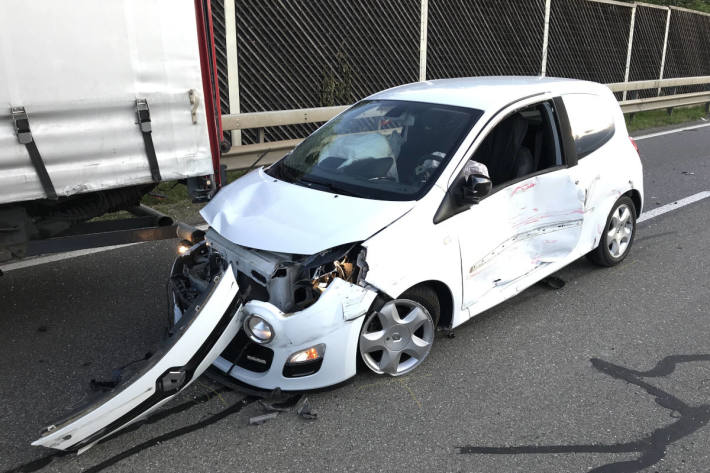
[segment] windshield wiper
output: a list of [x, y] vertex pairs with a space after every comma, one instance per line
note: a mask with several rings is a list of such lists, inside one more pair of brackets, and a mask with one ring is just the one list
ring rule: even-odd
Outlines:
[[276, 178], [290, 183], [294, 182], [294, 177], [288, 174], [285, 169], [287, 167], [283, 164], [283, 160], [282, 160], [275, 163], [270, 167], [266, 170], [266, 174]]
[[337, 194], [356, 197], [361, 197], [361, 195], [337, 185], [337, 184], [327, 181], [314, 180], [314, 179], [307, 177], [302, 176], [293, 183], [304, 183], [307, 187], [312, 188], [315, 186], [322, 188], [322, 190], [326, 190]]

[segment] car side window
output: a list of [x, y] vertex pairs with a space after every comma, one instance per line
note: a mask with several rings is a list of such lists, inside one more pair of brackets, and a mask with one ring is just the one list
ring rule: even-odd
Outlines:
[[508, 116], [492, 129], [470, 159], [486, 165], [494, 188], [502, 186], [526, 176], [563, 165], [558, 127], [554, 114], [554, 108], [551, 102], [543, 102], [516, 111]]
[[582, 158], [593, 152], [609, 141], [614, 134], [615, 130], [613, 115], [603, 98], [592, 94], [567, 94], [562, 97], [567, 113], [578, 159]]

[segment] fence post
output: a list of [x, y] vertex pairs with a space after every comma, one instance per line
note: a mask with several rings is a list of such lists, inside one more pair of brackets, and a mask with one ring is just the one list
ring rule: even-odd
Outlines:
[[551, 0], [546, 0], [545, 6], [544, 27], [543, 37], [542, 56], [541, 70], [540, 75], [544, 77], [546, 75], [547, 63], [548, 50], [549, 38], [549, 33], [551, 5]]
[[[671, 12], [671, 10], [669, 6], [667, 15], [666, 24], [662, 54], [660, 69], [659, 80], [662, 80], [664, 77], [664, 71], [666, 58], [668, 37], [669, 31]], [[657, 96], [660, 96], [661, 91], [661, 87], [659, 87], [657, 92]]]
[[[628, 83], [629, 79], [630, 69], [634, 36], [635, 20], [636, 13], [637, 9], [637, 5], [635, 3], [632, 8], [632, 9], [628, 39], [627, 57], [626, 59], [625, 72], [624, 83]], [[625, 87], [622, 97], [622, 101], [625, 101], [627, 97], [627, 91]]]
[[[237, 0], [224, 0], [225, 35], [226, 39], [227, 80], [228, 82], [229, 102], [230, 114], [240, 114], [237, 50], [236, 11], [235, 4]], [[241, 130], [231, 130], [232, 146], [241, 145]]]
[[420, 21], [420, 42], [419, 49], [420, 53], [419, 64], [419, 81], [426, 81], [427, 49], [428, 14], [428, 0], [421, 0]]

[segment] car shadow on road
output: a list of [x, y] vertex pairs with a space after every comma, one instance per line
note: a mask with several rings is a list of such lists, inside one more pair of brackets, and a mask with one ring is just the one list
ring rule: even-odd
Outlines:
[[662, 407], [671, 411], [671, 415], [676, 421], [664, 427], [655, 430], [647, 436], [630, 442], [609, 444], [539, 445], [526, 445], [507, 447], [481, 446], [468, 445], [456, 447], [459, 454], [479, 454], [510, 455], [572, 453], [639, 453], [637, 459], [614, 462], [590, 469], [588, 473], [628, 473], [640, 471], [659, 462], [666, 456], [668, 447], [672, 444], [704, 427], [710, 420], [710, 403], [692, 406], [673, 395], [650, 383], [647, 379], [665, 377], [673, 373], [679, 364], [694, 362], [710, 362], [710, 354], [667, 356], [658, 362], [655, 367], [647, 371], [639, 371], [596, 358], [591, 359], [592, 366], [599, 371], [614, 378], [639, 387], [655, 398], [655, 402]]

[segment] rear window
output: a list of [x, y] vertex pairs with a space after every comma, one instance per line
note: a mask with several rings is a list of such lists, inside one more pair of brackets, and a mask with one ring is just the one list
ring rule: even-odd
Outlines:
[[609, 140], [614, 134], [615, 130], [613, 117], [605, 98], [591, 94], [570, 94], [562, 96], [569, 120], [575, 146], [577, 158], [580, 159], [595, 151]]

